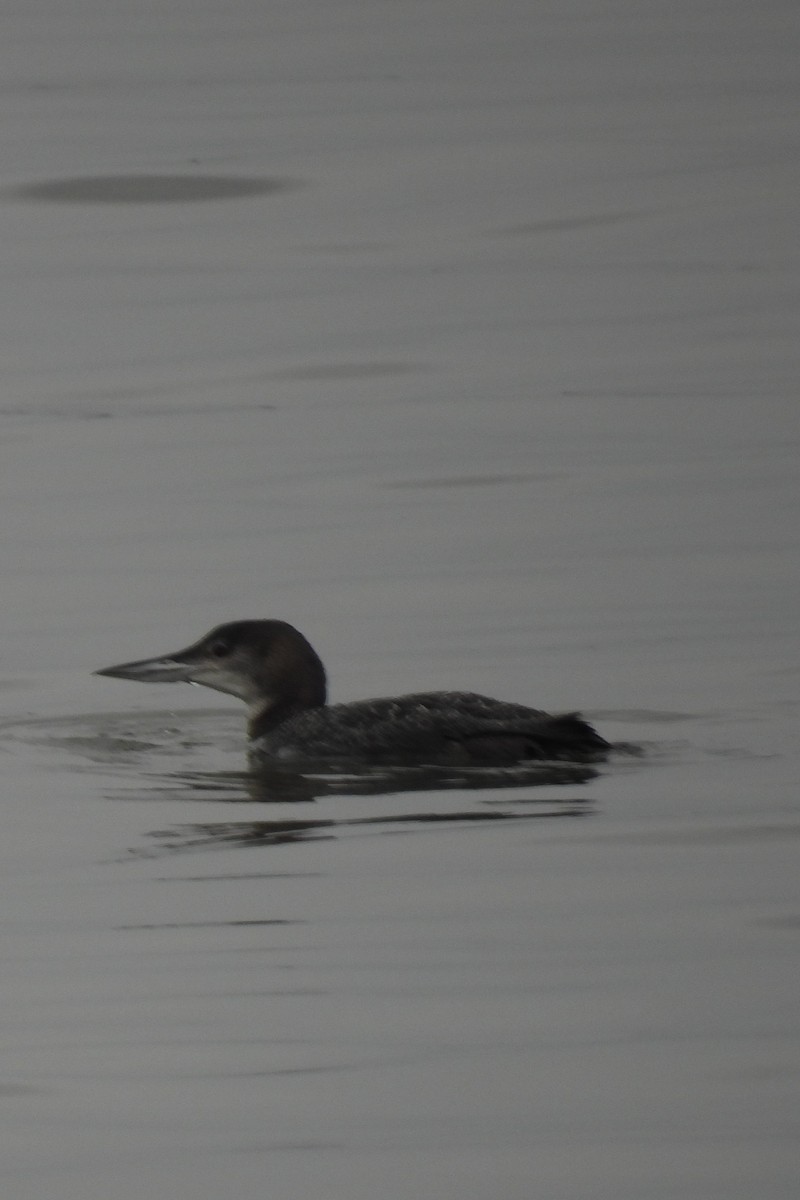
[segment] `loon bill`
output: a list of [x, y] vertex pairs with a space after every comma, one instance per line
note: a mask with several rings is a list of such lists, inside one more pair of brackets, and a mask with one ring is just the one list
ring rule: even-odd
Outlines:
[[254, 765], [284, 760], [337, 760], [363, 763], [508, 765], [533, 760], [597, 761], [605, 758], [612, 747], [577, 713], [554, 715], [525, 706], [466, 692], [431, 692], [329, 705], [324, 665], [306, 638], [290, 624], [276, 620], [244, 620], [218, 626], [194, 644], [176, 653], [99, 669], [96, 675], [147, 682], [185, 682], [204, 686], [242, 698], [248, 708], [249, 758]]

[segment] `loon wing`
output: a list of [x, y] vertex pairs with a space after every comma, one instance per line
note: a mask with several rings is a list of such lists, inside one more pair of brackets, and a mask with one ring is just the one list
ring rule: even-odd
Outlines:
[[578, 713], [555, 716], [517, 704], [502, 702], [471, 693], [432, 693], [405, 697], [402, 705], [390, 700], [343, 706], [368, 741], [372, 752], [383, 755], [395, 752], [408, 755], [467, 759], [477, 761], [511, 762], [523, 759], [596, 759], [605, 755], [610, 747]]

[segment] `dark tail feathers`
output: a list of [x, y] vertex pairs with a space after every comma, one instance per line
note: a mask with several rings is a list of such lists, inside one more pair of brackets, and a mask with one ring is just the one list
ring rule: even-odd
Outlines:
[[593, 759], [606, 757], [611, 748], [610, 744], [596, 732], [592, 726], [581, 717], [579, 713], [574, 712], [552, 716], [536, 739], [540, 741], [543, 750], [552, 753], [553, 758], [588, 758]]

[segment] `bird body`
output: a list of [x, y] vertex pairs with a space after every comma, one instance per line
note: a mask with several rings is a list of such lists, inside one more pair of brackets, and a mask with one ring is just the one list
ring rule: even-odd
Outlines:
[[249, 706], [249, 759], [254, 766], [295, 760], [357, 763], [506, 765], [533, 760], [595, 761], [606, 757], [611, 746], [577, 713], [558, 715], [469, 692], [438, 691], [328, 705], [325, 667], [301, 632], [281, 620], [236, 621], [216, 628], [195, 644], [177, 653], [102, 669], [99, 675], [153, 682], [190, 682], [238, 696]]

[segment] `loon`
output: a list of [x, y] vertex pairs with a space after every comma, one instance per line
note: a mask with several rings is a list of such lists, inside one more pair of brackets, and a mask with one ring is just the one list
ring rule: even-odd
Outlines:
[[288, 760], [300, 760], [429, 765], [469, 764], [500, 766], [535, 760], [597, 761], [606, 757], [611, 747], [577, 712], [554, 716], [532, 708], [467, 692], [430, 692], [327, 705], [326, 673], [321, 660], [306, 638], [290, 624], [277, 620], [242, 620], [218, 626], [191, 646], [176, 653], [99, 669], [96, 675], [150, 682], [188, 682], [237, 696], [248, 705], [249, 760], [252, 767]]

